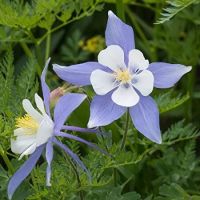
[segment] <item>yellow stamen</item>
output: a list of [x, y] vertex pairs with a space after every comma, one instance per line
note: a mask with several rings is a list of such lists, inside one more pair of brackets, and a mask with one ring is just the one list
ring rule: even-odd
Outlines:
[[122, 71], [123, 70], [118, 70], [115, 75], [117, 80], [122, 82], [125, 83], [129, 82], [132, 78], [132, 77], [129, 71], [128, 70], [127, 68], [126, 70]]
[[16, 127], [19, 128], [24, 128], [26, 130], [25, 134], [32, 134], [36, 133], [37, 130], [39, 126], [38, 122], [29, 115], [27, 113], [25, 116], [17, 118], [16, 121]]

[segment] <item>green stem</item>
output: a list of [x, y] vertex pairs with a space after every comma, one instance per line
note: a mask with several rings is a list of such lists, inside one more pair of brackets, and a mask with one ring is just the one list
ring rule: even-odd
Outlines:
[[45, 58], [45, 62], [49, 57], [50, 53], [51, 39], [51, 30], [48, 30], [46, 41], [46, 47]]
[[32, 57], [33, 55], [31, 51], [27, 45], [26, 43], [22, 42], [20, 42], [20, 44], [25, 53], [28, 57]]
[[145, 35], [139, 25], [135, 17], [135, 16], [128, 7], [126, 9], [127, 13], [131, 20], [133, 25], [134, 25], [134, 26], [136, 30], [140, 36], [141, 39], [146, 43], [148, 43], [148, 41]]
[[126, 116], [126, 122], [125, 129], [122, 141], [121, 146], [121, 148], [119, 149], [123, 150], [125, 146], [127, 136], [129, 124], [129, 119], [130, 119], [129, 115], [129, 111], [127, 111]]
[[14, 174], [15, 171], [14, 168], [11, 163], [8, 157], [7, 156], [6, 151], [5, 153], [3, 149], [2, 151], [1, 149], [0, 154], [4, 161], [7, 167], [11, 174]]
[[76, 167], [70, 159], [66, 156], [65, 157], [67, 161], [68, 161], [72, 168], [75, 176], [76, 176], [77, 181], [78, 185], [78, 188], [81, 190], [79, 192], [80, 200], [84, 200], [84, 196], [83, 191], [79, 188], [81, 188], [81, 181], [77, 170]]
[[121, 18], [125, 23], [125, 14], [123, 0], [116, 0], [116, 8], [118, 17]]
[[134, 135], [134, 147], [135, 147], [134, 151], [137, 152], [138, 152], [138, 135], [137, 130], [135, 130]]
[[115, 168], [113, 168], [113, 177], [114, 185], [116, 188], [117, 184], [117, 169]]
[[51, 32], [48, 32], [43, 35], [39, 40], [38, 38], [37, 45], [40, 45], [43, 41], [44, 40], [45, 40], [49, 33], [52, 33], [51, 34], [56, 31], [69, 24], [75, 21], [80, 19], [85, 16], [87, 15], [84, 13], [80, 14], [80, 15], [75, 17], [68, 21], [61, 24], [54, 28], [49, 31]]
[[[33, 55], [31, 51], [27, 45], [26, 43], [22, 42], [20, 42], [20, 44], [25, 53], [29, 58], [33, 57]], [[38, 76], [42, 75], [41, 74], [41, 72], [40, 65], [36, 65], [37, 67], [36, 66], [37, 70], [36, 68]]]
[[193, 90], [195, 83], [196, 67], [194, 66], [192, 70], [188, 76], [187, 89], [187, 90], [189, 93], [190, 98], [188, 102], [187, 103], [186, 110], [187, 114], [187, 118], [185, 118], [189, 121], [192, 121], [192, 111], [193, 95]]
[[130, 2], [131, 5], [142, 7], [147, 8], [155, 12], [156, 12], [156, 9], [153, 7], [147, 4], [136, 2]]
[[149, 47], [149, 42], [145, 34], [144, 35], [144, 31], [141, 28], [138, 22], [136, 15], [134, 15], [130, 9], [131, 8], [126, 7], [126, 11], [131, 21], [134, 26], [134, 27], [138, 34], [145, 46], [145, 47], [149, 49], [148, 51], [146, 52], [150, 54], [149, 55], [151, 59], [152, 60], [156, 60], [156, 55], [155, 50], [153, 50], [150, 48]]
[[36, 49], [35, 47], [37, 60], [38, 63], [37, 68], [37, 72], [38, 76], [40, 76], [42, 72], [41, 66], [45, 65], [44, 64], [44, 61], [42, 60], [44, 60], [41, 49], [42, 49], [41, 46], [36, 45]]

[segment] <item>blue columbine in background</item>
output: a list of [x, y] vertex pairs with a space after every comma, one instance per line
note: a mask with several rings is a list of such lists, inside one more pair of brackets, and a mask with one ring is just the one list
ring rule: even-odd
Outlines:
[[98, 133], [100, 133], [96, 130], [64, 125], [65, 121], [69, 116], [85, 99], [87, 95], [81, 94], [72, 94], [68, 93], [59, 98], [54, 110], [54, 115], [53, 120], [50, 113], [50, 90], [45, 81], [47, 69], [50, 59], [49, 59], [46, 64], [41, 77], [41, 82], [44, 101], [35, 93], [35, 102], [38, 110], [33, 107], [31, 103], [28, 99], [24, 99], [22, 103], [23, 107], [27, 114], [23, 117], [17, 119], [16, 124], [16, 128], [14, 131], [14, 136], [16, 137], [11, 139], [11, 150], [15, 153], [20, 155], [20, 159], [25, 155], [31, 155], [12, 177], [9, 182], [8, 187], [8, 196], [10, 200], [14, 193], [17, 188], [22, 182], [30, 173], [36, 164], [42, 153], [46, 149], [45, 157], [47, 162], [46, 181], [47, 186], [50, 186], [51, 168], [51, 164], [53, 157], [53, 144], [55, 144], [61, 148], [72, 158], [74, 162], [82, 168], [90, 176], [88, 171], [83, 163], [76, 154], [71, 151], [67, 146], [55, 138], [58, 136], [63, 137], [81, 142], [104, 153], [107, 153], [96, 146], [96, 145], [74, 135], [64, 132], [64, 130], [69, 130], [73, 131]]
[[179, 64], [171, 64], [159, 62], [151, 63], [145, 59], [141, 51], [135, 49], [134, 34], [133, 29], [129, 26], [121, 21], [112, 11], [108, 11], [108, 20], [105, 33], [105, 37], [107, 48], [101, 51], [98, 56], [98, 62], [88, 62], [67, 67], [54, 64], [54, 70], [60, 78], [70, 83], [80, 86], [92, 85], [97, 95], [93, 98], [90, 108], [90, 118], [88, 124], [89, 128], [107, 125], [111, 123], [122, 116], [128, 109], [130, 113], [135, 128], [145, 136], [156, 143], [162, 143], [159, 121], [159, 112], [155, 102], [150, 95], [154, 88], [170, 88], [185, 74], [191, 70], [191, 67], [187, 67]]

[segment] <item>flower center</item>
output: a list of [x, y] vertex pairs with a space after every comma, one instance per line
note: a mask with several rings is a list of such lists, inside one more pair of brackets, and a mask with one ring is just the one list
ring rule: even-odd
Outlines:
[[118, 70], [115, 75], [117, 80], [117, 81], [121, 81], [123, 83], [128, 83], [132, 78], [131, 74], [130, 73], [128, 70], [128, 69], [124, 70]]
[[16, 121], [16, 127], [19, 128], [23, 128], [27, 131], [24, 132], [29, 135], [36, 133], [39, 126], [38, 122], [29, 115], [27, 113], [25, 116], [17, 118]]

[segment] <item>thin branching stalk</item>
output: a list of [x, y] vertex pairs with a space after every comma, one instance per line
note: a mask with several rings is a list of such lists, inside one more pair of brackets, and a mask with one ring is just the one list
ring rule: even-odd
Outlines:
[[139, 35], [139, 36], [145, 45], [146, 48], [148, 48], [148, 52], [151, 59], [152, 60], [156, 60], [156, 56], [157, 57], [155, 53], [155, 51], [154, 51], [150, 48], [149, 47], [149, 42], [145, 34], [144, 33], [144, 32], [140, 26], [137, 19], [136, 15], [134, 15], [134, 13], [129, 9], [131, 8], [126, 7], [126, 12], [128, 15], [131, 21], [134, 26], [135, 29]]
[[33, 55], [31, 51], [27, 45], [26, 43], [22, 42], [20, 42], [20, 44], [23, 50], [28, 57], [32, 57]]
[[51, 45], [51, 32], [49, 29], [48, 32], [46, 40], [46, 48], [45, 57], [45, 61], [49, 58]]
[[129, 111], [127, 111], [126, 116], [126, 122], [125, 129], [122, 141], [121, 146], [121, 148], [119, 149], [123, 150], [125, 146], [127, 135], [129, 126], [129, 122], [130, 116], [129, 115]]
[[79, 175], [79, 174], [76, 167], [72, 161], [65, 155], [65, 157], [67, 161], [71, 166], [75, 176], [76, 176], [77, 181], [78, 185], [78, 189], [81, 190], [79, 192], [80, 200], [84, 200], [84, 195], [82, 190], [81, 189], [82, 184], [81, 186], [81, 181]]
[[14, 174], [15, 171], [13, 166], [12, 165], [12, 164], [9, 159], [6, 153], [7, 152], [5, 152], [2, 150], [0, 150], [0, 154], [4, 161], [7, 167], [11, 174]]
[[114, 185], [116, 188], [117, 184], [117, 170], [114, 166], [113, 171], [113, 179]]
[[123, 0], [116, 0], [116, 5], [117, 13], [118, 17], [120, 17], [124, 22], [125, 20], [125, 14]]

